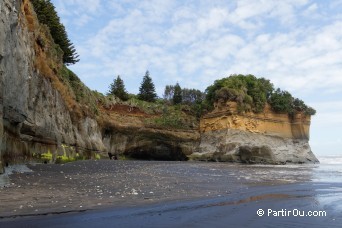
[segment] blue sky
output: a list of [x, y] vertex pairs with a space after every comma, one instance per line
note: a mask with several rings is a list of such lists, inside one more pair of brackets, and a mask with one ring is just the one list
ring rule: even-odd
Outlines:
[[317, 114], [312, 118], [310, 142], [313, 152], [319, 156], [331, 154], [342, 155], [342, 0], [284, 0], [280, 1], [264, 0], [100, 0], [52, 0], [71, 39], [80, 55], [81, 61], [75, 65], [70, 67], [89, 88], [105, 93], [116, 75], [121, 75], [129, 92], [137, 94], [144, 72], [148, 69], [161, 97], [165, 85], [179, 82], [182, 87], [193, 88], [203, 90], [215, 80], [235, 73], [250, 74], [270, 79], [275, 86], [288, 91], [300, 98], [317, 110]]

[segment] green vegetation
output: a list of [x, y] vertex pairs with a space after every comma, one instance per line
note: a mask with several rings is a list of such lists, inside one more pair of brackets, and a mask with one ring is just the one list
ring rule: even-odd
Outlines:
[[[84, 160], [84, 157], [79, 154], [80, 153], [75, 153], [75, 151], [74, 147], [65, 145], [66, 144], [62, 144], [61, 146], [63, 150], [63, 155], [58, 155], [57, 154], [55, 163], [58, 164], [62, 164], [79, 160]], [[68, 154], [67, 152], [68, 150]]]
[[172, 100], [173, 98], [173, 104], [175, 104], [176, 105], [181, 103], [182, 101], [182, 90], [179, 84], [180, 83], [176, 83], [176, 85], [174, 87], [174, 92]]
[[213, 85], [209, 86], [206, 90], [207, 96], [206, 95], [206, 101], [211, 109], [213, 106], [214, 102], [219, 102], [234, 101], [238, 103], [239, 110], [247, 112], [252, 111], [257, 113], [262, 111], [269, 97], [273, 90], [273, 86], [270, 81], [263, 78], [259, 79], [252, 75], [232, 75], [232, 76], [215, 81]]
[[139, 90], [138, 98], [141, 100], [151, 102], [155, 102], [157, 95], [155, 91], [155, 87], [150, 76], [149, 71], [146, 71], [146, 72], [140, 87]]
[[109, 87], [109, 91], [108, 94], [110, 95], [114, 95], [119, 98], [123, 101], [127, 101], [129, 98], [128, 94], [125, 88], [123, 80], [119, 77], [121, 76], [119, 74], [116, 79], [111, 83]]
[[86, 158], [77, 153], [75, 153], [75, 151], [73, 147], [62, 144], [61, 146], [63, 150], [63, 155], [58, 155], [58, 152], [56, 156], [53, 155], [49, 149], [46, 153], [38, 154], [40, 153], [33, 153], [32, 156], [35, 159], [40, 162], [45, 163], [51, 163], [62, 164], [79, 160], [83, 160]]
[[180, 101], [179, 103], [190, 105], [197, 103], [202, 103], [205, 97], [205, 94], [199, 90], [193, 89], [183, 88], [183, 89], [179, 86], [178, 82], [176, 85], [166, 85], [165, 88], [163, 96], [164, 100], [171, 104], [171, 103], [175, 104], [177, 104], [177, 102], [175, 103], [175, 98], [176, 100], [177, 101], [181, 100]]
[[44, 153], [40, 155], [40, 159], [45, 163], [49, 163], [52, 162], [53, 155], [52, 154], [50, 151], [49, 149], [47, 153]]
[[145, 120], [145, 124], [151, 127], [162, 128], [184, 129], [188, 129], [188, 130], [196, 128], [196, 124], [197, 120], [188, 116], [180, 111], [173, 111], [166, 114], [162, 114], [161, 116], [148, 119]]
[[80, 160], [84, 160], [84, 157], [80, 156], [77, 152], [76, 154], [73, 158], [73, 156], [67, 156], [65, 152], [63, 155], [60, 155], [56, 157], [56, 159], [55, 163], [58, 164], [62, 164], [75, 161]]
[[285, 113], [294, 114], [298, 112], [303, 112], [307, 115], [315, 115], [316, 111], [312, 108], [308, 106], [301, 100], [297, 98], [293, 98], [291, 94], [290, 93], [286, 91], [282, 91], [278, 88], [277, 90], [272, 93], [270, 97], [269, 102], [273, 110], [279, 113]]
[[316, 110], [304, 104], [304, 102], [296, 98], [293, 98], [289, 92], [280, 90], [279, 88], [275, 90], [273, 84], [269, 80], [262, 78], [257, 78], [253, 75], [230, 75], [232, 76], [215, 81], [213, 85], [209, 86], [206, 90], [206, 98], [205, 103], [211, 111], [215, 102], [219, 102], [234, 101], [238, 103], [238, 112], [248, 112], [252, 111], [259, 114], [264, 108], [267, 102], [269, 103], [274, 111], [278, 113], [287, 113], [291, 115], [295, 114], [297, 112], [303, 112], [308, 115], [314, 115]]
[[[74, 46], [68, 38], [64, 25], [62, 24], [53, 4], [52, 4], [50, 0], [31, 0], [33, 6], [38, 18], [39, 22], [48, 26], [53, 39], [55, 43], [59, 45], [63, 52], [63, 63], [68, 64], [74, 64], [79, 61], [76, 51]], [[41, 45], [43, 45], [43, 40], [40, 40]]]
[[70, 98], [75, 99], [79, 104], [83, 105], [83, 107], [84, 111], [88, 111], [88, 114], [94, 115], [98, 115], [99, 113], [98, 107], [98, 103], [106, 103], [107, 98], [101, 93], [94, 91], [90, 90], [79, 78], [78, 76], [65, 66], [63, 65], [58, 73], [58, 75], [63, 84], [68, 86], [71, 89], [72, 93]]
[[162, 100], [158, 99], [157, 98], [155, 102], [149, 102], [142, 100], [138, 99], [138, 96], [134, 95], [131, 95], [129, 100], [124, 103], [133, 108], [137, 108], [144, 112], [144, 113], [153, 115], [154, 114], [162, 114], [165, 107], [165, 105]]
[[205, 105], [203, 101], [205, 97], [205, 94], [199, 90], [193, 89], [183, 88], [183, 89], [179, 86], [178, 82], [176, 85], [166, 85], [163, 96], [166, 103], [166, 104], [171, 105], [176, 105], [181, 104], [183, 110], [192, 115], [198, 118], [202, 115]]
[[191, 111], [189, 106], [180, 104], [178, 105], [172, 105], [166, 101], [162, 99], [158, 99], [154, 102], [150, 102], [139, 100], [136, 96], [132, 96], [129, 100], [123, 103], [124, 104], [133, 108], [136, 108], [151, 116], [146, 118], [144, 121], [148, 126], [161, 128], [160, 127], [188, 129], [195, 128], [197, 121], [194, 114], [189, 114]]
[[95, 160], [100, 160], [101, 158], [101, 156], [97, 153], [95, 153], [94, 156]]

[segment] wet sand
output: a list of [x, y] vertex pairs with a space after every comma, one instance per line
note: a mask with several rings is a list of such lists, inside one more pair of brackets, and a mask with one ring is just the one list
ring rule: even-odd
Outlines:
[[[315, 166], [251, 166], [221, 163], [166, 162], [146, 161], [120, 161], [102, 160], [100, 161], [82, 161], [61, 165], [44, 164], [28, 165], [32, 172], [10, 174], [10, 181], [8, 186], [0, 189], [0, 227], [7, 227], [168, 227], [230, 227], [238, 226], [251, 227], [259, 226], [318, 227], [323, 226], [342, 227], [342, 185], [340, 181], [327, 182], [317, 181], [317, 174], [322, 175], [322, 171]], [[283, 209], [290, 210], [297, 209], [304, 212], [313, 211], [325, 211], [327, 215], [322, 217], [294, 216], [257, 216], [257, 209], [263, 209], [267, 215], [268, 209], [277, 210]]]

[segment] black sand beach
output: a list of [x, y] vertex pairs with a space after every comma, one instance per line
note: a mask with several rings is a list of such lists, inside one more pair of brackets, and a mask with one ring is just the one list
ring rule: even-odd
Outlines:
[[[28, 165], [34, 172], [18, 173], [12, 174], [7, 187], [0, 189], [0, 201], [2, 206], [0, 210], [0, 227], [7, 227], [276, 227], [342, 227], [342, 193], [341, 172], [334, 172], [329, 168], [317, 165], [307, 166], [268, 166], [256, 165], [252, 166], [235, 164], [215, 163], [138, 161], [115, 161], [101, 160], [99, 161], [82, 161], [61, 165]], [[264, 216], [258, 216], [257, 212], [261, 208], [264, 212]]]

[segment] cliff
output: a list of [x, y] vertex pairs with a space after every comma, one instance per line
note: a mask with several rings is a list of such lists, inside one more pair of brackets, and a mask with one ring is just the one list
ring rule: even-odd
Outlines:
[[[107, 156], [107, 152], [145, 157], [148, 150], [156, 154], [157, 158], [186, 159], [185, 155], [193, 152], [198, 145], [199, 133], [193, 130], [175, 132], [167, 130], [152, 128], [143, 123], [142, 117], [128, 113], [126, 119], [122, 119], [120, 110], [106, 110], [101, 96], [85, 87], [76, 76], [65, 67], [62, 62], [62, 50], [53, 42], [47, 27], [38, 23], [37, 17], [29, 0], [1, 0], [0, 5], [0, 122], [0, 173], [4, 163], [21, 162], [39, 157], [43, 154], [48, 154], [52, 163], [59, 158], [73, 158], [78, 157], [89, 158], [100, 155]], [[128, 117], [135, 119], [130, 125], [126, 123]], [[159, 155], [159, 151], [163, 151], [164, 156]], [[139, 151], [138, 156], [134, 151]]]
[[200, 125], [201, 137], [200, 152], [192, 155], [193, 159], [206, 160], [231, 161], [249, 163], [267, 163], [274, 164], [297, 163], [314, 163], [319, 162], [311, 150], [309, 144], [310, 117], [303, 113], [299, 113], [293, 116], [286, 114], [275, 113], [267, 104], [262, 112], [257, 114], [251, 112], [245, 113], [237, 113], [237, 105], [234, 101], [225, 103], [216, 103], [214, 111], [204, 116], [201, 120]]
[[194, 115], [189, 115], [186, 110], [180, 110], [154, 104], [139, 104], [132, 101], [124, 102], [109, 98], [87, 88], [78, 77], [65, 67], [62, 61], [63, 52], [53, 41], [47, 26], [40, 24], [29, 0], [1, 0], [0, 5], [0, 155], [0, 174], [5, 163], [23, 162], [33, 159], [47, 159], [48, 163], [66, 159], [93, 158], [111, 153], [141, 159], [176, 160], [185, 160], [189, 158], [201, 160], [231, 161], [255, 163], [317, 162], [308, 145], [310, 120], [306, 115], [298, 115], [291, 119], [287, 115], [275, 114], [267, 106], [262, 114], [238, 114], [234, 103], [218, 105], [214, 111], [203, 117], [199, 124]]

